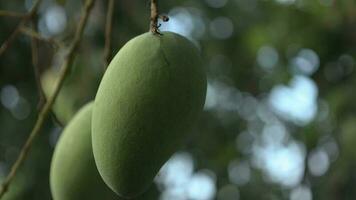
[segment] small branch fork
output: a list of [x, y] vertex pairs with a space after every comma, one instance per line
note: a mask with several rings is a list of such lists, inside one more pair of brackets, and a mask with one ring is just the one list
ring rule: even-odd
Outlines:
[[[18, 35], [20, 32], [21, 27], [22, 27], [35, 15], [42, 0], [36, 0], [32, 7], [28, 13], [22, 16], [22, 20], [21, 21], [16, 28], [11, 34], [4, 42], [0, 47], [0, 56], [4, 53], [13, 41]], [[18, 15], [19, 16], [20, 14], [15, 13], [8, 11], [2, 11], [0, 14], [2, 13], [3, 15], [6, 14], [9, 16], [14, 16]]]
[[[30, 11], [27, 13], [19, 13], [17, 12], [0, 10], [0, 17], [4, 17], [2, 16], [9, 17], [22, 18], [22, 20], [16, 28], [8, 38], [0, 47], [0, 55], [4, 53], [8, 48], [13, 40], [17, 37], [19, 33], [21, 33], [28, 36], [36, 39], [45, 42], [49, 43], [55, 47], [56, 48], [62, 47], [64, 45], [62, 45], [57, 41], [51, 38], [46, 38], [42, 36], [37, 32], [35, 31], [35, 27], [37, 27], [33, 25], [33, 18], [35, 17], [38, 7], [40, 4], [42, 0], [37, 0], [34, 4]], [[24, 25], [29, 21], [31, 21], [33, 29], [29, 28], [28, 28]]]
[[38, 116], [37, 120], [29, 136], [21, 150], [19, 155], [17, 159], [11, 168], [10, 172], [5, 179], [0, 188], [0, 200], [8, 189], [17, 172], [19, 168], [26, 158], [28, 154], [33, 142], [35, 138], [39, 133], [46, 119], [50, 113], [52, 105], [53, 105], [57, 96], [70, 69], [74, 60], [78, 48], [82, 38], [83, 32], [87, 22], [90, 13], [94, 4], [94, 0], [87, 0], [84, 6], [83, 13], [79, 22], [78, 28], [77, 28], [74, 39], [69, 48], [69, 51], [63, 64], [61, 70], [59, 77], [56, 83], [54, 92], [49, 98], [41, 109]]
[[[19, 33], [29, 36], [31, 40], [32, 64], [34, 69], [34, 73], [37, 87], [39, 95], [39, 102], [37, 107], [38, 111], [44, 104], [46, 100], [40, 81], [40, 73], [38, 63], [38, 41], [42, 41], [48, 43], [56, 50], [60, 48], [64, 47], [64, 45], [52, 38], [46, 38], [36, 31], [36, 14], [39, 6], [42, 0], [37, 0], [34, 4], [28, 13], [21, 13], [10, 11], [6, 11], [0, 10], [0, 17], [4, 16], [9, 17], [22, 18], [22, 20], [6, 41], [1, 45], [0, 50], [0, 55], [8, 49], [12, 42], [17, 37]], [[57, 117], [51, 110], [53, 118], [57, 124], [62, 125], [57, 119]], [[28, 28], [24, 25], [30, 20], [32, 28]]]
[[42, 36], [41, 34], [34, 30], [30, 28], [24, 27], [20, 27], [19, 30], [23, 34], [35, 39], [48, 43], [54, 47], [54, 49], [62, 48], [65, 46], [62, 43], [52, 38], [47, 38]]
[[[36, 32], [36, 20], [32, 17], [31, 22], [32, 29], [26, 28], [24, 27], [20, 30], [24, 32], [22, 33], [31, 33], [27, 35], [29, 35], [31, 39], [31, 50], [32, 56], [31, 54], [32, 60], [32, 64], [37, 88], [39, 100], [37, 106], [37, 110], [40, 111], [40, 110], [45, 103], [46, 101], [46, 97], [41, 83], [40, 76], [40, 69], [38, 57], [39, 58], [38, 40], [42, 40], [49, 43], [57, 45], [56, 47], [60, 47], [56, 44], [54, 40], [43, 38], [40, 34]], [[63, 127], [63, 125], [58, 119], [55, 113], [51, 109], [50, 113], [55, 123], [62, 127]]]
[[163, 23], [164, 22], [170, 21], [169, 20], [168, 16], [162, 15], [159, 14], [157, 2], [159, 0], [151, 0], [151, 9], [150, 26], [150, 30], [152, 33], [157, 35], [161, 35], [159, 29], [161, 25], [161, 24], [158, 23], [158, 19], [162, 19]]

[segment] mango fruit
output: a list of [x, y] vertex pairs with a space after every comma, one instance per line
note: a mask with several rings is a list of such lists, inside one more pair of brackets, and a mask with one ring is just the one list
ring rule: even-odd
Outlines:
[[90, 200], [107, 200], [118, 199], [117, 195], [109, 189], [103, 181], [98, 172], [95, 163], [92, 151], [91, 134], [91, 116], [93, 103], [89, 103], [82, 108], [78, 112], [68, 124], [63, 131], [57, 144], [52, 159], [50, 171], [50, 186], [52, 195], [54, 200], [77, 200], [81, 199]]
[[136, 37], [125, 44], [112, 60], [100, 83], [95, 100], [92, 119], [92, 136], [94, 157], [98, 170], [106, 184], [119, 195], [126, 198], [132, 198], [147, 190], [160, 168], [179, 147], [202, 110], [206, 93], [206, 77], [203, 67], [202, 60], [195, 46], [187, 39], [177, 34], [163, 31], [163, 35], [155, 35], [151, 33], [146, 33]]

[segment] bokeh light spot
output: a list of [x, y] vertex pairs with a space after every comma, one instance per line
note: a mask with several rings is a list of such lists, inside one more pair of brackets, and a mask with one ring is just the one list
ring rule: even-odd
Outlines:
[[291, 64], [292, 69], [294, 72], [294, 73], [306, 75], [312, 75], [319, 67], [319, 62], [320, 64], [319, 57], [316, 52], [310, 49], [303, 49], [299, 51], [297, 56], [292, 59]]
[[232, 22], [229, 18], [225, 17], [217, 17], [210, 22], [210, 32], [212, 36], [218, 39], [226, 39], [232, 36], [234, 28], [234, 26]]
[[160, 30], [163, 31], [170, 31], [184, 36], [194, 41], [195, 43], [194, 39], [198, 39], [204, 35], [206, 27], [204, 22], [201, 16], [196, 13], [191, 12], [187, 9], [182, 7], [176, 7], [171, 10], [168, 15], [169, 17], [169, 21], [167, 22], [160, 22], [161, 25]]
[[31, 111], [31, 108], [27, 100], [21, 97], [16, 105], [16, 106], [11, 109], [12, 116], [19, 120], [23, 120], [27, 118], [29, 115]]
[[310, 188], [306, 186], [300, 185], [302, 186], [299, 186], [293, 189], [290, 194], [290, 200], [312, 200], [312, 193]]
[[235, 88], [218, 81], [208, 81], [207, 92], [204, 108], [206, 110], [210, 110], [231, 111], [238, 111], [241, 101], [241, 97], [242, 99], [240, 92]]
[[292, 187], [300, 183], [303, 177], [304, 171], [304, 165], [305, 151], [303, 145], [295, 142], [290, 142], [286, 144], [268, 144], [264, 145], [254, 144], [254, 163], [258, 168], [262, 169], [267, 176], [268, 180], [272, 182], [278, 183], [287, 187]]
[[187, 185], [187, 193], [188, 199], [201, 200], [209, 200], [214, 198], [216, 192], [215, 181], [210, 175], [204, 172], [196, 172], [191, 178]]
[[317, 113], [317, 95], [318, 91], [314, 81], [309, 78], [305, 76], [295, 76], [292, 80], [290, 86], [278, 85], [273, 88], [269, 97], [269, 102], [273, 110], [281, 117], [287, 120], [293, 121], [295, 123], [299, 125], [305, 125], [313, 120]]
[[180, 186], [186, 184], [189, 180], [193, 172], [194, 167], [193, 163], [193, 159], [189, 153], [184, 152], [181, 152], [174, 154], [165, 164], [161, 169], [157, 176], [156, 175], [155, 181], [160, 184], [162, 184], [166, 187], [173, 187]]
[[321, 149], [318, 149], [311, 152], [308, 158], [308, 168], [311, 174], [315, 176], [320, 176], [324, 175], [327, 171], [329, 167], [330, 163], [329, 158], [327, 153]]
[[263, 46], [258, 50], [257, 57], [257, 62], [263, 69], [267, 69], [268, 70], [273, 68], [278, 63], [279, 59], [279, 55], [275, 48], [270, 46]]
[[228, 174], [230, 182], [235, 184], [238, 185], [244, 185], [248, 183], [250, 181], [251, 173], [250, 167], [248, 162], [246, 161], [242, 161], [234, 160], [230, 162], [228, 168]]
[[45, 23], [48, 31], [50, 35], [55, 35], [63, 32], [66, 27], [67, 22], [67, 18], [65, 9], [63, 7], [56, 5], [55, 5], [47, 9], [45, 15]]
[[20, 99], [19, 93], [16, 87], [12, 85], [6, 85], [2, 87], [1, 92], [1, 102], [4, 107], [8, 109], [11, 109], [15, 107], [18, 103]]

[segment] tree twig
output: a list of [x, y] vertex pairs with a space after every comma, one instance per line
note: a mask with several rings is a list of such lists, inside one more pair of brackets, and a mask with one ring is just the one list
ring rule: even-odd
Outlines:
[[4, 16], [5, 17], [12, 17], [21, 18], [25, 16], [26, 14], [16, 12], [10, 11], [0, 10], [0, 17]]
[[83, 10], [83, 14], [80, 19], [78, 27], [75, 34], [75, 37], [70, 47], [66, 58], [61, 68], [60, 74], [55, 86], [55, 89], [53, 93], [45, 104], [40, 111], [36, 122], [34, 127], [31, 132], [31, 133], [23, 146], [17, 159], [11, 168], [10, 172], [5, 179], [0, 189], [0, 200], [8, 189], [9, 185], [15, 176], [19, 168], [24, 161], [27, 156], [32, 145], [34, 139], [40, 131], [43, 125], [45, 120], [49, 114], [52, 106], [53, 105], [63, 83], [66, 76], [70, 70], [76, 54], [75, 53], [79, 46], [83, 33], [85, 27], [91, 10], [94, 4], [94, 0], [87, 0]]
[[155, 34], [161, 34], [159, 33], [158, 20], [158, 15], [159, 17], [157, 5], [157, 0], [151, 0], [151, 10], [150, 27], [150, 31]]
[[20, 27], [20, 32], [26, 35], [41, 41], [49, 43], [55, 47], [56, 49], [59, 48], [63, 47], [63, 45], [59, 42], [52, 38], [48, 38], [44, 37], [36, 31], [32, 29], [24, 27]]
[[13, 41], [18, 35], [20, 32], [20, 28], [25, 25], [28, 20], [32, 18], [35, 13], [36, 13], [39, 6], [42, 0], [36, 0], [32, 7], [28, 13], [29, 14], [24, 15], [21, 21], [16, 28], [11, 34], [3, 43], [0, 47], [0, 56], [4, 53]]
[[[31, 38], [31, 44], [32, 62], [34, 73], [37, 88], [39, 101], [38, 100], [37, 109], [40, 110], [45, 103], [46, 101], [46, 97], [44, 92], [43, 89], [40, 78], [40, 68], [38, 60], [38, 40], [44, 41], [56, 46], [55, 48], [59, 48], [59, 44], [54, 40], [50, 38], [48, 39], [41, 36], [36, 30], [36, 23], [34, 18], [32, 18], [31, 23], [32, 29], [21, 27], [21, 32], [27, 35]], [[51, 109], [51, 115], [56, 124], [60, 125], [58, 126], [63, 126], [63, 125], [58, 119], [55, 113]]]
[[[39, 100], [37, 105], [37, 109], [40, 110], [45, 103], [46, 101], [46, 97], [44, 92], [43, 89], [40, 78], [40, 74], [38, 58], [38, 42], [36, 37], [31, 37], [31, 46], [32, 58], [32, 62], [34, 73], [36, 83], [38, 94], [38, 96]], [[50, 113], [53, 118], [53, 119], [57, 125], [58, 124], [59, 126], [63, 126], [63, 125], [58, 119], [56, 115], [51, 108], [51, 113]], [[35, 28], [35, 24], [33, 21], [32, 24], [33, 28]]]
[[105, 39], [104, 56], [103, 55], [104, 63], [104, 69], [106, 69], [110, 61], [111, 55], [111, 44], [112, 26], [113, 22], [114, 4], [115, 0], [108, 0], [108, 8], [106, 17], [105, 34]]
[[[36, 38], [35, 37], [31, 37], [31, 47], [32, 63], [34, 74], [35, 79], [37, 88], [39, 101], [37, 107], [38, 111], [40, 109], [46, 100], [41, 83], [40, 78], [40, 74], [38, 58], [38, 42]], [[36, 23], [35, 19], [31, 19], [31, 24], [32, 28], [36, 29]]]
[[158, 22], [158, 19], [162, 19], [163, 22], [167, 22], [169, 20], [168, 16], [162, 15], [159, 14], [157, 2], [159, 0], [151, 0], [151, 9], [150, 26], [150, 31], [154, 34], [162, 35], [161, 34], [159, 30], [160, 25], [161, 26]]

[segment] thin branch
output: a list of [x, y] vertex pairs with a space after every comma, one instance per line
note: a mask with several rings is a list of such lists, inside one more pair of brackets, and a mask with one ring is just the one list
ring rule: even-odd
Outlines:
[[0, 17], [10, 17], [23, 18], [26, 14], [16, 12], [10, 11], [0, 10]]
[[[44, 41], [55, 45], [57, 49], [59, 46], [56, 41], [49, 38], [49, 39], [43, 37], [38, 33], [36, 31], [36, 26], [33, 18], [31, 21], [31, 25], [33, 29], [31, 29], [23, 27], [21, 28], [21, 32], [31, 37], [31, 44], [32, 62], [34, 73], [37, 88], [39, 101], [38, 100], [37, 109], [40, 110], [45, 103], [46, 101], [46, 97], [44, 93], [42, 85], [40, 79], [40, 74], [38, 58], [38, 40]], [[51, 109], [51, 115], [56, 124], [60, 125], [58, 126], [63, 126], [63, 125], [58, 119], [55, 113]]]
[[37, 11], [38, 8], [42, 0], [36, 0], [36, 1], [28, 13], [29, 14], [24, 15], [21, 21], [16, 28], [11, 34], [4, 42], [0, 47], [0, 56], [4, 53], [13, 41], [18, 35], [20, 32], [20, 28], [25, 25], [28, 20], [32, 18]]
[[63, 123], [60, 121], [55, 113], [55, 111], [54, 113], [52, 109], [50, 114], [52, 118], [54, 123], [58, 125], [56, 126], [64, 127]]
[[20, 32], [26, 35], [36, 39], [44, 42], [49, 43], [55, 47], [56, 49], [59, 48], [63, 47], [65, 45], [63, 45], [59, 42], [52, 38], [47, 38], [42, 36], [41, 34], [34, 30], [26, 27], [20, 27]]
[[[37, 107], [37, 109], [40, 109], [46, 100], [45, 100], [46, 98], [44, 94], [40, 79], [40, 74], [38, 58], [38, 42], [36, 38], [37, 37], [31, 37], [31, 44], [32, 60], [32, 64], [34, 72], [35, 79], [38, 93], [39, 101]], [[33, 29], [36, 29], [36, 23], [35, 19], [31, 19], [31, 25]]]
[[161, 26], [158, 22], [158, 19], [162, 19], [163, 22], [166, 22], [170, 19], [167, 16], [159, 14], [157, 2], [159, 0], [151, 0], [151, 9], [150, 26], [150, 31], [154, 34], [162, 35], [161, 34], [159, 30], [160, 25]]
[[9, 174], [7, 176], [0, 189], [0, 200], [7, 190], [11, 182], [14, 178], [19, 168], [24, 161], [27, 156], [32, 145], [33, 141], [40, 131], [43, 125], [45, 120], [48, 116], [51, 110], [51, 108], [54, 103], [56, 98], [71, 67], [73, 62], [76, 55], [76, 52], [79, 46], [83, 33], [85, 27], [91, 10], [94, 4], [94, 0], [87, 0], [83, 10], [83, 14], [80, 19], [78, 27], [75, 34], [75, 37], [71, 45], [67, 56], [61, 68], [60, 74], [55, 86], [55, 89], [53, 93], [45, 104], [40, 111], [35, 125], [21, 150], [19, 155], [12, 167]]
[[105, 40], [104, 55], [103, 60], [104, 58], [104, 69], [106, 69], [110, 61], [111, 55], [111, 40], [113, 19], [114, 7], [114, 0], [108, 0], [108, 9], [106, 17], [105, 34]]

